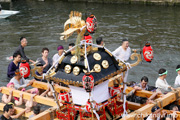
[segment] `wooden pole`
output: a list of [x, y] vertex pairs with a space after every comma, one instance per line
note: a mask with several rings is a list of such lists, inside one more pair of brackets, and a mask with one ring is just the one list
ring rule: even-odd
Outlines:
[[[34, 101], [38, 103], [39, 103], [50, 106], [56, 106], [56, 102], [52, 99], [51, 98], [43, 97], [38, 95], [34, 97]], [[9, 95], [9, 91], [13, 89], [5, 87], [4, 87], [1, 87], [3, 95], [4, 94], [5, 94]], [[25, 92], [23, 92], [23, 99], [30, 100], [30, 99], [32, 95], [32, 94]], [[22, 91], [17, 90], [13, 90], [13, 96], [18, 97], [20, 97], [20, 93], [22, 93]]]
[[[14, 107], [15, 111], [15, 114], [21, 113], [24, 109], [18, 107]], [[28, 117], [33, 114], [32, 110], [31, 112], [25, 113], [23, 115], [24, 117]], [[0, 109], [2, 112], [5, 105], [4, 103], [0, 103]]]

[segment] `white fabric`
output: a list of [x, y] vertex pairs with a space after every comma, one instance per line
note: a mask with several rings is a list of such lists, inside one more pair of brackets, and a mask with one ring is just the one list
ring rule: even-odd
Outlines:
[[169, 88], [167, 87], [171, 86], [167, 83], [166, 79], [163, 80], [159, 78], [156, 80], [155, 86], [158, 87], [159, 90], [164, 93], [164, 92], [168, 92]]
[[175, 86], [178, 87], [180, 86], [180, 76], [179, 73], [175, 80]]
[[116, 58], [117, 59], [118, 59], [124, 62], [124, 61], [128, 61], [131, 55], [131, 48], [129, 47], [128, 46], [127, 50], [125, 50], [121, 47], [123, 46], [118, 47], [115, 51], [112, 52], [113, 54]]
[[[150, 118], [152, 114], [153, 113], [151, 113], [146, 120], [154, 120]], [[160, 116], [159, 118], [158, 116], [156, 120], [160, 120]]]
[[[109, 92], [108, 90], [108, 86], [109, 80], [106, 81], [94, 87], [93, 91], [91, 93], [92, 95], [92, 99], [98, 103], [100, 103], [110, 98]], [[86, 103], [89, 98], [89, 93], [84, 90], [86, 89], [82, 88], [81, 88], [69, 85], [70, 89], [71, 89], [72, 95], [73, 103], [82, 105], [86, 105]]]
[[56, 63], [55, 67], [56, 65], [57, 67], [58, 62], [57, 64], [56, 62], [60, 57], [58, 53], [57, 53], [53, 56], [52, 61], [53, 59], [53, 65]]

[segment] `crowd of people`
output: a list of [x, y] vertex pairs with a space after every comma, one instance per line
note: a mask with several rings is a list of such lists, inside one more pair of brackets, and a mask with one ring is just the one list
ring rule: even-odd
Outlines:
[[[36, 72], [36, 74], [41, 75], [47, 72], [51, 66], [57, 66], [59, 58], [63, 53], [65, 51], [63, 46], [59, 45], [57, 48], [57, 53], [51, 58], [48, 57], [49, 51], [50, 50], [46, 47], [42, 49], [41, 54], [42, 52], [42, 57], [37, 58], [36, 62], [28, 58], [25, 54], [24, 49], [27, 45], [28, 41], [25, 37], [21, 37], [20, 40], [20, 44], [13, 54], [13, 59], [8, 66], [7, 77], [11, 79], [7, 85], [7, 87], [12, 89], [9, 93], [9, 95], [3, 94], [2, 99], [2, 101], [7, 104], [4, 107], [4, 113], [1, 117], [1, 119], [5, 117], [6, 118], [10, 120], [12, 119], [10, 118], [15, 118], [23, 114], [25, 111], [34, 106], [38, 103], [33, 102], [33, 99], [35, 95], [39, 95], [43, 96], [47, 95], [52, 96], [52, 94], [49, 88], [45, 91], [43, 93], [39, 93], [38, 89], [32, 89], [26, 90], [27, 87], [32, 85], [35, 80], [35, 79], [30, 80], [24, 79], [22, 75], [20, 74], [19, 67], [21, 59], [25, 60], [28, 62], [35, 63], [43, 70]], [[134, 88], [133, 90], [128, 93], [126, 97], [128, 101], [136, 102], [142, 104], [148, 103], [153, 101], [157, 95], [161, 94], [161, 95], [165, 94], [171, 90], [175, 89], [167, 83], [166, 78], [168, 72], [165, 68], [160, 68], [158, 73], [159, 77], [157, 79], [155, 83], [155, 87], [153, 86], [148, 85], [148, 77], [145, 76], [141, 78], [141, 80], [139, 84], [135, 82], [129, 82], [128, 86]], [[116, 59], [121, 61], [126, 62], [129, 60], [131, 53], [131, 49], [129, 46], [129, 42], [126, 38], [122, 40], [122, 45], [112, 52]], [[21, 93], [19, 98], [15, 97], [12, 96], [12, 92], [14, 89], [30, 93], [32, 93], [31, 99], [28, 101], [23, 99], [23, 94]], [[8, 104], [13, 101], [16, 106], [21, 105], [25, 102], [26, 109], [21, 114], [17, 115], [14, 117], [12, 113], [14, 104]], [[111, 97], [112, 97], [117, 94], [121, 94], [122, 92], [121, 88], [119, 88], [119, 86], [120, 82], [116, 81], [113, 87], [109, 88], [109, 90]], [[152, 96], [148, 98], [143, 98], [136, 96], [135, 97], [135, 92], [139, 90], [145, 90], [153, 92]], [[177, 65], [176, 70], [178, 74], [175, 81], [175, 86], [180, 86], [180, 65]], [[69, 97], [67, 98], [63, 98], [63, 100], [65, 100], [69, 102], [71, 98], [71, 95], [65, 91], [61, 90], [59, 94], [59, 99], [62, 99], [61, 95], [66, 95]], [[104, 46], [105, 45], [103, 40], [102, 37], [100, 37], [96, 39], [96, 44], [100, 46]], [[40, 108], [39, 106], [34, 108], [34, 113], [31, 117], [39, 113], [40, 112]], [[156, 109], [158, 110], [158, 106], [156, 106], [156, 108], [152, 108], [152, 114], [156, 113]], [[76, 45], [74, 43], [70, 43], [69, 45], [69, 49], [72, 49], [71, 48]], [[146, 119], [149, 120], [153, 120], [154, 118], [150, 116]], [[125, 78], [127, 79], [128, 72], [127, 70]], [[177, 109], [175, 105], [172, 109]], [[168, 116], [167, 119], [168, 120]]]

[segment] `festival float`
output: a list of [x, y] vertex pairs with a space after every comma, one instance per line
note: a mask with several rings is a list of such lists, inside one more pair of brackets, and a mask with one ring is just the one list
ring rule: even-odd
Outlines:
[[[54, 99], [52, 99], [40, 96], [35, 96], [34, 99], [35, 102], [40, 103], [44, 105], [53, 106], [45, 111], [32, 118], [34, 120], [49, 120], [53, 119], [66, 120], [111, 120], [119, 119], [126, 120], [138, 120], [142, 119], [146, 117], [151, 113], [151, 108], [155, 105], [159, 105], [163, 110], [163, 107], [175, 101], [179, 102], [180, 93], [178, 89], [163, 96], [164, 97], [157, 96], [155, 103], [145, 104], [140, 104], [126, 101], [126, 94], [130, 92], [133, 88], [126, 86], [127, 81], [124, 79], [126, 71], [131, 67], [138, 65], [142, 60], [141, 55], [137, 53], [136, 49], [130, 58], [134, 61], [136, 56], [137, 62], [130, 64], [116, 59], [110, 51], [105, 46], [101, 46], [94, 44], [90, 35], [96, 31], [97, 27], [97, 20], [94, 15], [90, 15], [86, 20], [86, 22], [82, 19], [82, 15], [80, 12], [72, 11], [69, 16], [69, 19], [65, 22], [64, 27], [64, 32], [60, 34], [63, 35], [59, 38], [62, 40], [66, 40], [75, 32], [77, 32], [76, 45], [70, 49], [64, 52], [61, 56], [56, 62], [59, 65], [53, 66], [44, 74], [40, 76], [35, 73], [42, 69], [35, 64], [32, 70], [32, 74], [35, 78], [40, 79], [47, 80], [48, 83], [41, 82], [37, 81], [33, 83], [32, 87], [43, 89], [47, 89], [47, 86], [49, 83]], [[143, 50], [144, 57], [148, 63], [153, 59], [153, 53], [150, 44], [146, 44]], [[153, 93], [145, 90], [136, 91], [135, 95], [149, 98]], [[23, 99], [30, 99], [31, 93], [23, 93]], [[13, 96], [19, 97], [20, 90], [13, 90]], [[9, 88], [3, 87], [2, 89], [2, 93], [9, 94]], [[16, 107], [16, 113], [20, 112], [22, 109]], [[54, 83], [60, 84], [60, 86], [55, 86]], [[26, 113], [25, 116], [28, 117], [30, 113]], [[1, 102], [0, 106], [4, 105]], [[180, 118], [180, 114], [178, 114], [179, 119]], [[118, 87], [113, 85], [118, 85]], [[132, 110], [133, 112], [128, 111]]]

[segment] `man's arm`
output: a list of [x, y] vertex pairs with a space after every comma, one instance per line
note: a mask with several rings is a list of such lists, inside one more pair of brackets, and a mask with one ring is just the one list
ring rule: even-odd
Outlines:
[[23, 110], [23, 111], [15, 115], [12, 115], [11, 118], [16, 119], [23, 115], [25, 113], [26, 109]]

